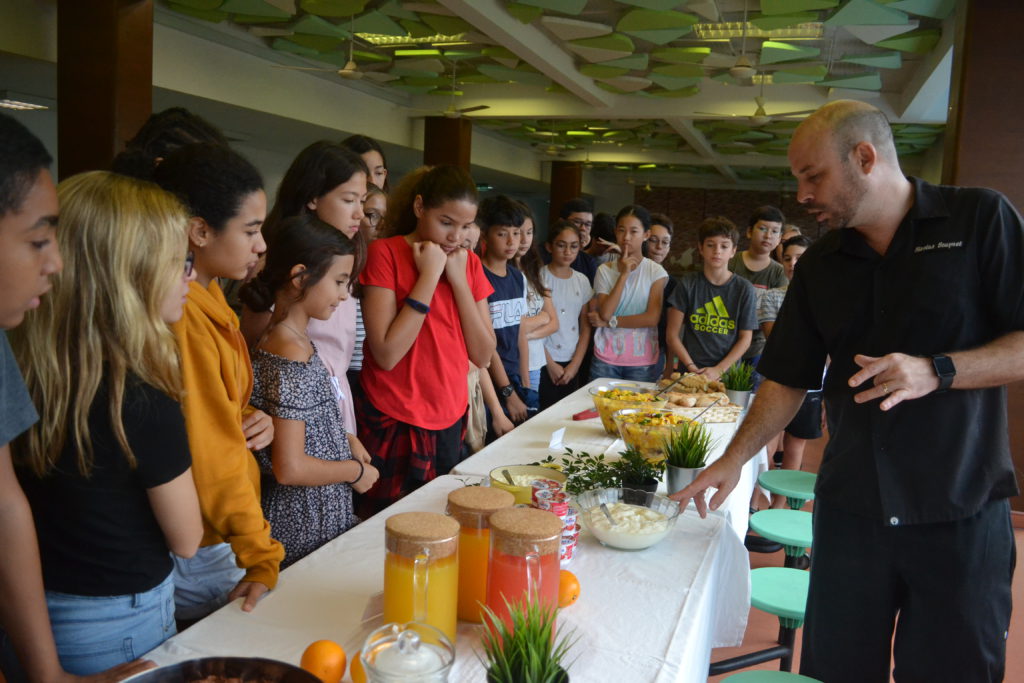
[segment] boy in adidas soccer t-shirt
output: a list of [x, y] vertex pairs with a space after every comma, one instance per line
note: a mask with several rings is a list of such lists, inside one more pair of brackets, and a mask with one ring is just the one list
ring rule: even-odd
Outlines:
[[728, 260], [736, 254], [739, 233], [734, 224], [724, 217], [705, 218], [699, 229], [699, 250], [703, 260], [703, 271], [688, 274], [681, 279], [670, 296], [667, 315], [666, 338], [672, 355], [678, 358], [685, 371], [701, 374], [711, 380], [717, 380], [725, 369], [742, 358], [750, 344], [753, 331], [757, 328], [755, 291], [751, 283], [729, 271]]

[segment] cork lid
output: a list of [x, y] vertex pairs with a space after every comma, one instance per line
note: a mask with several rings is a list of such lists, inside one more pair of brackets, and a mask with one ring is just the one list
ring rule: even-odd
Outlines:
[[525, 556], [535, 549], [542, 554], [558, 553], [563, 523], [555, 514], [544, 510], [517, 507], [499, 510], [490, 516], [489, 521], [495, 544], [500, 551], [508, 555]]
[[497, 488], [478, 486], [468, 486], [451, 491], [448, 495], [448, 513], [463, 526], [475, 528], [487, 528], [490, 514], [501, 509], [513, 506], [515, 502], [515, 497], [511, 492]]
[[446, 557], [457, 552], [457, 538], [460, 528], [459, 523], [447, 515], [431, 512], [408, 512], [393, 515], [386, 520], [386, 550], [408, 557], [413, 558], [427, 550], [432, 559]]

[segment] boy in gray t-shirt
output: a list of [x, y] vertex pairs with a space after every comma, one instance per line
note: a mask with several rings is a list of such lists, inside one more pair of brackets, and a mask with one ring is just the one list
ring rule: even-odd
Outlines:
[[[753, 331], [757, 328], [755, 291], [751, 283], [729, 271], [728, 262], [737, 250], [738, 232], [732, 223], [723, 217], [707, 218], [699, 228], [699, 248], [703, 261], [703, 271], [689, 274], [679, 281], [668, 301], [666, 337], [670, 349], [687, 371], [701, 374], [711, 380], [717, 380], [725, 369], [740, 360], [750, 344]], [[665, 368], [667, 375], [674, 368]]]

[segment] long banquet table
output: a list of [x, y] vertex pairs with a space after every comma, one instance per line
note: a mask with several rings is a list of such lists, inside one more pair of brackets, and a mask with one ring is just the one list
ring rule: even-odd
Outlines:
[[[577, 451], [614, 456], [625, 448], [623, 441], [606, 433], [598, 417], [574, 422], [573, 415], [594, 407], [589, 388], [608, 384], [609, 379], [597, 379], [582, 387], [558, 403], [543, 411], [456, 466], [451, 473], [486, 477], [495, 467], [536, 462], [551, 454], [557, 460], [567, 447]], [[767, 453], [763, 449], [744, 466], [739, 482], [722, 507], [741, 540], [747, 533], [750, 500], [760, 474], [768, 469]], [[713, 462], [721, 456], [738, 427], [738, 423], [707, 423], [715, 444], [707, 462]], [[559, 447], [551, 448], [552, 435], [563, 427], [565, 431]], [[659, 487], [659, 492], [666, 493], [665, 481]], [[692, 509], [685, 514], [696, 514]]]
[[[570, 673], [574, 683], [621, 681], [693, 682], [706, 680], [711, 648], [741, 644], [749, 609], [749, 561], [739, 536], [734, 532], [728, 514], [714, 513], [702, 520], [691, 509], [681, 516], [669, 536], [656, 546], [636, 553], [605, 548], [584, 530], [570, 568], [579, 578], [583, 592], [578, 602], [560, 613], [559, 622], [580, 637], [570, 655]], [[380, 611], [384, 558], [384, 522], [389, 515], [413, 510], [444, 512], [448, 492], [461, 486], [481, 483], [482, 477], [466, 473], [441, 476], [283, 571], [277, 585], [250, 614], [240, 611], [241, 599], [224, 607], [146, 655], [161, 665], [208, 656], [261, 656], [297, 664], [306, 645], [323, 637], [339, 642], [351, 656], [368, 634], [382, 623]], [[460, 622], [456, 646], [457, 656], [449, 681], [483, 681], [485, 674], [479, 659], [479, 626]], [[487, 456], [504, 440], [506, 446], [516, 443], [507, 436], [474, 457]], [[576, 411], [571, 396], [560, 409]]]

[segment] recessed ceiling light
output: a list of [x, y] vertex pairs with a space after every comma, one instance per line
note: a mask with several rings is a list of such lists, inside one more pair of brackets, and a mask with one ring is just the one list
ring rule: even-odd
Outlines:
[[17, 92], [5, 90], [0, 90], [0, 108], [21, 111], [36, 111], [49, 109], [53, 101], [49, 99]]
[[751, 23], [737, 22], [712, 23], [694, 24], [692, 31], [699, 40], [712, 41], [722, 41], [745, 36], [749, 38], [783, 39], [788, 40], [810, 40], [821, 39], [824, 34], [824, 25], [820, 22], [808, 22], [789, 27], [770, 30], [763, 30]]

